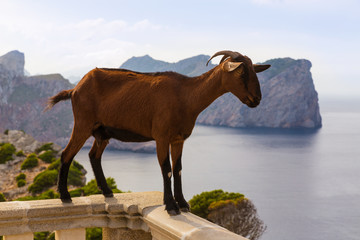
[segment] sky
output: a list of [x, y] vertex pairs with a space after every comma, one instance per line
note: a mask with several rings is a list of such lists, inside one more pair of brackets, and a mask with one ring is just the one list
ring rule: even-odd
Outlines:
[[[19, 50], [25, 54], [25, 68], [31, 75], [42, 74], [59, 73], [72, 81], [76, 81], [94, 67], [118, 67], [125, 61], [133, 56], [142, 56], [148, 54], [156, 59], [170, 62], [174, 62], [200, 54], [211, 55], [220, 50], [233, 50], [248, 56], [255, 62], [263, 62], [269, 59], [284, 57], [290, 57], [296, 59], [309, 59], [312, 63], [311, 71], [313, 76], [315, 87], [320, 97], [360, 97], [360, 69], [359, 65], [360, 45], [360, 0], [206, 0], [157, 1], [87, 0], [70, 1], [24, 0], [0, 0], [0, 56], [12, 50]], [[212, 61], [216, 63], [221, 59], [217, 58]]]

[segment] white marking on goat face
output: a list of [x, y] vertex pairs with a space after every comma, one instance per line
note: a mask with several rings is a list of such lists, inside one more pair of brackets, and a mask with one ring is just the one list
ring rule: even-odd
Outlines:
[[168, 172], [168, 177], [171, 178], [172, 177], [172, 173], [170, 172]]
[[181, 169], [179, 172], [179, 176], [181, 176]]

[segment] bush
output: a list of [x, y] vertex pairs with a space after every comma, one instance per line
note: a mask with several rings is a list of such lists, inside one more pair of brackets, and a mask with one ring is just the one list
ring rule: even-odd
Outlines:
[[[95, 179], [92, 179], [91, 181], [87, 183], [84, 187], [80, 188], [70, 191], [71, 198], [72, 197], [87, 196], [95, 194], [100, 194], [102, 193], [100, 189], [98, 187]], [[106, 179], [107, 183], [107, 184], [111, 190], [115, 193], [122, 193], [122, 191], [118, 189], [114, 179], [110, 177]]]
[[43, 145], [35, 150], [36, 153], [39, 153], [43, 151], [47, 151], [49, 150], [54, 151], [53, 148], [53, 143], [47, 143]]
[[15, 179], [17, 180], [15, 181], [18, 181], [22, 179], [23, 180], [27, 179], [26, 178], [26, 175], [24, 173], [20, 173]]
[[51, 163], [55, 161], [56, 152], [52, 150], [48, 150], [38, 156], [41, 160], [47, 163]]
[[6, 163], [8, 161], [13, 160], [13, 155], [16, 151], [16, 149], [13, 144], [8, 143], [4, 143], [0, 145], [0, 164]]
[[0, 193], [0, 202], [5, 202], [6, 200], [6, 199], [3, 193]]
[[49, 165], [47, 169], [50, 170], [54, 170], [54, 169], [58, 170], [60, 169], [61, 161], [62, 160], [58, 159], [56, 160]]
[[215, 190], [208, 192], [204, 192], [199, 195], [195, 195], [189, 202], [191, 207], [190, 211], [194, 214], [204, 218], [208, 218], [207, 217], [209, 213], [209, 206], [214, 202], [216, 202], [222, 200], [234, 200], [239, 199], [244, 197], [244, 195], [239, 193], [231, 193], [225, 192], [222, 190]]
[[73, 163], [70, 167], [68, 175], [68, 183], [69, 185], [78, 186], [84, 186], [83, 178], [84, 174], [76, 167], [75, 167]]
[[18, 187], [22, 187], [26, 185], [26, 180], [22, 179], [21, 178], [18, 182], [17, 180], [17, 185]]
[[31, 192], [33, 194], [39, 193], [46, 189], [55, 185], [56, 185], [58, 176], [58, 171], [54, 169], [55, 170], [46, 170], [37, 175], [34, 179], [33, 184], [30, 185], [28, 189], [30, 193]]
[[27, 196], [16, 199], [18, 201], [26, 201], [35, 200], [50, 199], [54, 199], [59, 198], [59, 194], [54, 191], [55, 190], [50, 189], [46, 191], [37, 196]]
[[34, 240], [55, 240], [55, 233], [45, 232], [38, 232], [34, 233]]
[[[81, 170], [83, 169], [83, 166], [79, 163], [76, 161], [74, 159], [69, 169], [68, 178], [68, 183], [69, 185], [78, 186], [84, 186], [83, 179], [84, 175]], [[61, 161], [62, 160], [58, 159], [57, 160], [53, 162], [49, 165], [48, 170], [55, 170], [60, 171]]]
[[102, 228], [86, 228], [86, 240], [102, 240]]
[[9, 129], [6, 129], [4, 132], [5, 135], [8, 135], [9, 131]]
[[24, 157], [25, 155], [23, 151], [21, 150], [17, 152], [16, 153], [15, 155], [19, 157]]
[[38, 166], [38, 159], [36, 155], [36, 154], [33, 153], [29, 155], [28, 156], [22, 164], [21, 166], [21, 170], [29, 169], [34, 167]]

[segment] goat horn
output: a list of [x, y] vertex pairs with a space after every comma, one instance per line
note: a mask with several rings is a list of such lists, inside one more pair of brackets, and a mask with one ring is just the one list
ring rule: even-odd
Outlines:
[[208, 61], [206, 65], [207, 67], [208, 65], [208, 63], [214, 58], [220, 55], [224, 55], [224, 56], [221, 60], [219, 64], [223, 62], [226, 58], [230, 57], [234, 60], [239, 57], [240, 57], [244, 56], [240, 54], [241, 53], [225, 50], [224, 51], [220, 51], [214, 54]]

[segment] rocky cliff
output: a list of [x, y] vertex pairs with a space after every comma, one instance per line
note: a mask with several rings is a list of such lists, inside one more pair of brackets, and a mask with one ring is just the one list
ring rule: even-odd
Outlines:
[[56, 143], [63, 145], [66, 140], [71, 133], [73, 117], [70, 102], [62, 103], [61, 106], [57, 106], [50, 112], [43, 113], [44, 108], [49, 97], [64, 89], [73, 88], [73, 85], [59, 74], [32, 76], [30, 77], [24, 76], [24, 54], [14, 51], [5, 55], [0, 58], [0, 131], [7, 129], [19, 129], [29, 133], [40, 141], [51, 141], [56, 140]]
[[243, 104], [233, 95], [228, 93], [218, 99], [199, 115], [198, 123], [220, 126], [241, 127], [260, 127], [283, 128], [318, 128], [322, 125], [318, 102], [318, 96], [314, 86], [310, 70], [312, 64], [307, 60], [296, 60], [288, 58], [270, 60], [264, 63], [273, 65], [270, 69], [258, 75], [262, 91], [262, 100], [259, 106], [255, 108], [249, 108]]

